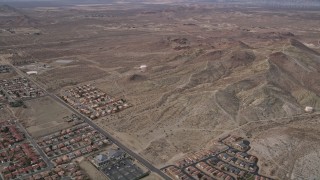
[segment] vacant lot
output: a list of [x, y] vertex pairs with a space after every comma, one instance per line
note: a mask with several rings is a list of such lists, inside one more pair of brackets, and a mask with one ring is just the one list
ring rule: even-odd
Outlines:
[[95, 167], [90, 162], [86, 160], [82, 160], [80, 163], [80, 167], [84, 170], [85, 170], [87, 174], [88, 174], [91, 179], [108, 180], [108, 178]]
[[55, 90], [65, 86], [71, 85], [75, 85], [82, 82], [93, 80], [101, 78], [108, 75], [107, 74], [106, 72], [96, 67], [92, 67], [81, 65], [80, 66], [62, 67], [44, 72], [40, 76], [36, 77], [51, 90]]
[[[148, 4], [127, 4], [88, 6], [68, 6], [63, 8], [43, 9], [27, 8], [19, 12], [7, 7], [8, 15], [4, 17], [0, 16], [0, 22], [7, 22], [6, 27], [14, 27], [10, 31], [27, 26], [42, 30], [37, 34], [35, 30], [23, 35], [18, 29], [16, 35], [6, 31], [0, 34], [0, 50], [6, 51], [8, 60], [23, 63], [33, 60], [52, 66], [44, 72], [34, 77], [51, 91], [58, 92], [64, 87], [82, 84], [92, 84], [114, 97], [126, 99], [134, 106], [124, 111], [94, 121], [107, 130], [127, 146], [158, 167], [169, 164], [184, 155], [201, 149], [218, 136], [236, 131], [252, 138], [252, 146], [260, 160], [263, 173], [281, 179], [292, 177], [304, 177], [309, 180], [314, 176], [319, 176], [318, 164], [314, 162], [320, 143], [315, 134], [319, 137], [318, 125], [318, 120], [306, 127], [310, 122], [304, 118], [299, 125], [294, 122], [284, 123], [282, 118], [300, 114], [306, 106], [313, 106], [318, 112], [320, 105], [320, 65], [319, 61], [320, 17], [319, 11], [273, 9], [243, 6], [224, 6], [213, 4], [147, 5]], [[15, 110], [17, 116], [22, 120], [35, 137], [68, 125], [61, 121], [69, 112], [47, 97], [26, 102], [28, 109], [19, 108]], [[139, 66], [146, 65], [147, 69], [141, 73]], [[19, 18], [21, 23], [17, 25]]]
[[0, 80], [9, 79], [13, 78], [17, 76], [17, 73], [13, 71], [9, 73], [0, 73]]
[[2, 107], [2, 109], [0, 109], [0, 122], [3, 121], [9, 120], [13, 118], [12, 114], [8, 111], [10, 110], [5, 107]]
[[144, 180], [160, 180], [163, 179], [156, 174], [155, 173], [151, 173], [150, 175], [144, 178], [141, 179]]
[[39, 137], [71, 126], [71, 124], [64, 122], [63, 117], [68, 116], [72, 114], [69, 110], [65, 109], [61, 104], [59, 104], [49, 97], [44, 97], [42, 98], [34, 99], [26, 102], [27, 108], [23, 108], [15, 109], [17, 118], [19, 118], [24, 124], [30, 134], [34, 137]]

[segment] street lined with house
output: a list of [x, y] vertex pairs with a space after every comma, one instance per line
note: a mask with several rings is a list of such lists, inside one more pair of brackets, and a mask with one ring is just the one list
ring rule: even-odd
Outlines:
[[130, 106], [125, 99], [116, 99], [98, 89], [92, 85], [88, 84], [89, 85], [78, 86], [74, 88], [66, 90], [61, 93], [61, 98], [69, 104], [80, 112], [88, 117], [93, 120], [110, 114], [115, 113], [130, 107]]
[[[83, 173], [73, 174], [75, 173], [61, 173], [49, 170], [55, 167], [61, 167], [61, 165], [73, 163], [81, 158], [85, 158], [89, 162], [101, 172], [109, 179], [122, 180], [130, 179], [129, 177], [141, 178], [148, 175], [152, 171], [157, 173], [165, 179], [169, 179], [169, 177], [176, 179], [222, 179], [253, 178], [258, 180], [271, 179], [258, 174], [259, 167], [257, 165], [258, 158], [246, 153], [250, 149], [249, 142], [239, 137], [230, 136], [217, 142], [225, 147], [219, 150], [205, 150], [197, 152], [189, 157], [179, 161], [174, 165], [163, 168], [162, 171], [155, 167], [115, 139], [109, 134], [96, 125], [92, 120], [118, 112], [132, 106], [124, 99], [117, 99], [103, 92], [90, 84], [78, 86], [62, 91], [59, 96], [48, 92], [38, 84], [32, 78], [23, 76], [24, 74], [20, 72], [20, 77], [10, 79], [1, 81], [1, 94], [2, 102], [10, 102], [10, 105], [14, 107], [21, 102], [43, 97], [48, 96], [68, 109], [74, 114], [64, 117], [64, 121], [70, 124], [70, 127], [34, 139], [17, 120], [16, 123], [35, 151], [43, 159], [38, 165], [32, 165], [33, 169], [27, 168], [21, 171], [15, 171], [10, 165], [1, 175], [6, 179], [25, 177], [30, 177], [30, 179], [35, 179], [39, 177], [63, 177], [65, 176], [78, 178], [87, 176]], [[114, 149], [102, 154], [101, 149], [108, 149], [111, 145]], [[67, 169], [62, 172], [68, 172]]]
[[1, 166], [3, 169], [1, 172], [3, 179], [13, 179], [22, 177], [25, 178], [32, 175], [45, 170], [52, 168], [52, 164], [43, 154], [36, 145], [31, 137], [27, 134], [22, 126], [17, 122], [13, 120], [11, 121], [4, 121], [0, 123], [1, 124], [0, 135], [1, 139], [0, 148], [0, 156]]
[[254, 156], [247, 153], [250, 148], [250, 142], [240, 137], [230, 135], [218, 140], [215, 144], [216, 146], [211, 149], [203, 150], [189, 155], [183, 159], [177, 161], [175, 165], [170, 165], [163, 168], [162, 169], [165, 173], [174, 179], [179, 180], [189, 180], [187, 179], [206, 180], [216, 179], [223, 180], [234, 180], [238, 179], [259, 180], [272, 180], [272, 178], [266, 177], [258, 174], [258, 165], [257, 167], [258, 158]]
[[[30, 141], [35, 150], [43, 160], [37, 165], [33, 165], [35, 169], [23, 169], [21, 173], [11, 166], [6, 167], [6, 171], [2, 171], [1, 175], [5, 179], [18, 179], [22, 177], [32, 179], [37, 179], [41, 178], [48, 179], [58, 179], [64, 177], [69, 177], [77, 179], [85, 179], [89, 178], [85, 173], [80, 170], [73, 172], [74, 170], [62, 168], [69, 166], [79, 167], [76, 162], [80, 161], [79, 158], [84, 158], [91, 163], [109, 179], [122, 180], [133, 178], [131, 177], [140, 178], [147, 176], [152, 171], [157, 173], [165, 179], [169, 179], [166, 175], [135, 153], [115, 139], [96, 125], [92, 120], [127, 108], [131, 106], [123, 99], [116, 100], [95, 88], [88, 85], [69, 90], [67, 94], [61, 99], [56, 95], [49, 93], [31, 78], [25, 76], [22, 72], [17, 72], [21, 77], [1, 81], [1, 85], [2, 89], [1, 94], [3, 101], [10, 101], [12, 107], [19, 106], [23, 106], [23, 102], [31, 99], [40, 98], [47, 95], [63, 105], [74, 113], [71, 117], [65, 117], [65, 122], [72, 123], [71, 127], [34, 139], [29, 134], [25, 128], [17, 121], [18, 126], [24, 134]], [[96, 157], [104, 157], [105, 155], [96, 153], [102, 149], [111, 147], [116, 148], [108, 153], [110, 157], [106, 159], [102, 158], [100, 160], [106, 164], [95, 163]], [[8, 143], [11, 147], [14, 141]], [[119, 159], [119, 152], [123, 157]], [[26, 143], [23, 147], [29, 147]], [[17, 102], [22, 102], [18, 106]]]

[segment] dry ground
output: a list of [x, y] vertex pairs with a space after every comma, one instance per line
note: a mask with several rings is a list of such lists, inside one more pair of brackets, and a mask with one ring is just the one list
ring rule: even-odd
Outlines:
[[72, 115], [71, 111], [70, 111], [49, 97], [42, 97], [25, 102], [27, 108], [19, 108], [15, 109], [15, 115], [24, 125], [29, 133], [35, 138], [61, 130], [73, 125], [63, 121], [63, 117]]
[[[310, 124], [307, 118], [300, 121], [281, 124], [282, 118], [301, 114], [305, 106], [310, 105], [318, 111], [320, 107], [319, 63], [320, 15], [319, 11], [307, 11], [297, 10], [253, 8], [206, 5], [119, 5], [79, 6], [48, 8], [25, 8], [23, 12], [28, 15], [21, 26], [31, 26], [39, 31], [40, 35], [19, 33], [14, 35], [6, 33], [0, 34], [1, 49], [6, 53], [12, 54], [11, 61], [20, 61], [31, 59], [51, 65], [51, 69], [35, 77], [51, 91], [58, 92], [62, 88], [80, 83], [91, 83], [113, 96], [127, 98], [133, 107], [114, 115], [99, 119], [97, 123], [134, 150], [158, 167], [166, 165], [188, 153], [205, 147], [207, 143], [223, 134], [235, 132], [252, 138], [253, 151], [261, 160], [263, 174], [285, 179], [300, 177], [310, 178], [320, 176], [316, 163], [319, 143], [316, 137], [309, 137], [317, 134], [318, 120]], [[58, 121], [56, 114], [61, 111], [51, 107], [54, 103], [48, 100], [39, 103], [35, 99], [29, 108], [18, 113], [19, 117], [26, 120], [29, 129], [36, 128], [34, 124], [39, 121], [41, 126], [47, 123], [56, 126], [52, 121]], [[148, 67], [146, 72], [139, 72], [138, 67], [145, 63]], [[57, 64], [55, 60], [74, 60], [65, 64]], [[299, 149], [288, 154], [288, 147]], [[43, 113], [52, 113], [50, 120]], [[256, 130], [257, 126], [261, 126], [261, 131]], [[306, 168], [301, 168], [304, 163]]]
[[84, 170], [85, 170], [88, 175], [91, 179], [108, 180], [108, 178], [102, 173], [93, 165], [89, 161], [85, 160], [82, 160], [80, 163], [80, 167]]
[[8, 108], [4, 105], [5, 106], [1, 109], [0, 110], [0, 121], [5, 121], [9, 120], [14, 119], [14, 117]]
[[0, 74], [0, 80], [9, 79], [16, 77], [17, 77], [17, 75], [14, 71], [9, 73], [4, 73]]
[[144, 180], [160, 180], [163, 178], [160, 177], [158, 177], [160, 176], [154, 173], [151, 173], [150, 175], [144, 178], [141, 179]]
[[277, 177], [284, 177], [288, 179], [308, 179], [313, 178], [317, 179], [319, 172], [318, 166], [320, 166], [319, 161], [320, 157], [319, 150], [319, 133], [320, 122], [319, 115], [312, 115], [314, 116], [299, 118], [294, 118], [289, 121], [282, 121], [262, 123], [244, 127], [242, 133], [250, 135], [252, 144], [251, 143], [252, 148], [250, 153], [257, 155], [260, 159], [259, 164], [261, 168], [260, 171], [262, 174], [266, 174]]

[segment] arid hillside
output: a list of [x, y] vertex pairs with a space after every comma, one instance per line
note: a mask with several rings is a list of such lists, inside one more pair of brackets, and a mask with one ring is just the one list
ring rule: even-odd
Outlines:
[[[189, 153], [207, 147], [210, 142], [226, 134], [242, 135], [252, 141], [250, 153], [258, 157], [262, 174], [279, 179], [307, 179], [320, 176], [318, 168], [320, 160], [319, 154], [320, 100], [320, 50], [319, 45], [320, 33], [320, 11], [273, 9], [264, 9], [260, 7], [248, 8], [210, 3], [206, 4], [170, 5], [166, 4], [156, 5], [116, 3], [112, 5], [108, 4], [97, 4], [60, 7], [47, 7], [23, 8], [20, 12], [7, 6], [1, 8], [6, 13], [0, 13], [0, 27], [0, 46], [2, 61], [6, 60], [14, 63], [23, 71], [38, 70], [38, 75], [32, 77], [51, 92], [58, 94], [64, 89], [80, 84], [92, 84], [113, 97], [127, 99], [132, 107], [118, 113], [95, 120], [95, 122], [159, 168], [174, 162]], [[315, 108], [313, 114], [305, 113], [306, 105]]]

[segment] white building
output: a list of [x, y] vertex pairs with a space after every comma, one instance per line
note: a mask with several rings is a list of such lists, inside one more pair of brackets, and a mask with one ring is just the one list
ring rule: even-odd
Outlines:
[[39, 73], [36, 71], [30, 71], [26, 72], [28, 75], [37, 75]]
[[107, 156], [103, 154], [100, 154], [96, 156], [93, 160], [96, 166], [99, 167], [105, 164], [106, 164], [109, 159], [108, 156]]
[[95, 166], [99, 168], [104, 165], [106, 164], [110, 161], [118, 161], [124, 158], [125, 156], [125, 152], [121, 150], [114, 150], [113, 149], [109, 150], [106, 154], [100, 154], [93, 158], [93, 161], [92, 161]]
[[141, 72], [145, 72], [147, 69], [147, 65], [141, 65], [139, 68]]
[[305, 112], [310, 113], [314, 111], [314, 108], [310, 106], [306, 106], [305, 108]]

